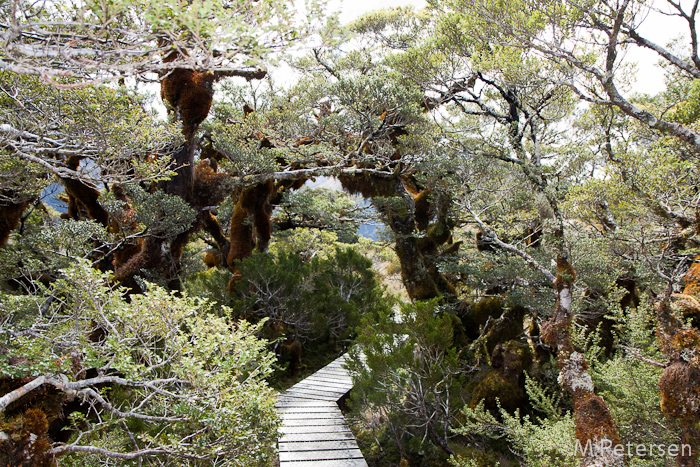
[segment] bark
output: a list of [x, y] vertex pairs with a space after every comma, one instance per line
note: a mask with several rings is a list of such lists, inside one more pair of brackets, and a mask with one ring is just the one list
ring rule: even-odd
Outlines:
[[195, 142], [194, 134], [187, 136], [183, 144], [172, 157], [171, 170], [175, 171], [175, 176], [165, 183], [163, 188], [166, 193], [178, 196], [189, 202], [191, 199], [194, 176], [194, 164]]
[[0, 248], [6, 247], [11, 234], [20, 224], [22, 215], [29, 205], [31, 200], [26, 200], [19, 202], [14, 202], [0, 207]]
[[556, 276], [525, 252], [515, 246], [502, 241], [471, 211], [479, 226], [486, 231], [500, 247], [521, 257], [551, 281], [557, 295], [556, 308], [551, 318], [542, 325], [542, 337], [544, 342], [557, 352], [557, 360], [560, 371], [559, 380], [560, 386], [571, 394], [574, 402], [576, 437], [582, 446], [592, 445], [594, 449], [587, 451], [581, 463], [581, 467], [606, 466], [625, 466], [624, 458], [615, 454], [614, 449], [621, 441], [609, 408], [604, 400], [595, 393], [594, 386], [584, 356], [576, 351], [572, 343], [570, 331], [573, 319], [573, 287], [576, 277], [576, 271], [569, 261], [565, 240], [564, 220], [556, 198], [546, 190], [547, 180], [541, 171], [530, 163], [515, 131], [511, 135], [511, 143], [519, 159], [510, 161], [520, 166], [535, 192], [544, 196], [553, 212], [555, 224], [552, 230], [552, 245], [557, 254], [557, 272]]
[[434, 258], [427, 254], [430, 250], [436, 250], [436, 245], [428, 238], [419, 238], [416, 234], [416, 207], [414, 198], [406, 189], [401, 180], [397, 178], [394, 182], [393, 188], [395, 196], [378, 208], [386, 217], [389, 225], [396, 238], [394, 248], [400, 262], [402, 279], [411, 300], [426, 300], [441, 296], [443, 292], [451, 292], [447, 288], [448, 282], [439, 272]]
[[[700, 134], [682, 125], [660, 119], [649, 112], [635, 106], [622, 96], [614, 83], [613, 79], [616, 68], [616, 61], [618, 53], [619, 36], [624, 26], [624, 19], [630, 0], [626, 0], [617, 11], [612, 25], [607, 32], [610, 38], [607, 47], [605, 69], [604, 73], [597, 72], [595, 75], [602, 85], [611, 102], [626, 114], [644, 123], [653, 129], [672, 135], [694, 147], [696, 150], [700, 150]], [[672, 59], [663, 55], [666, 59]], [[649, 47], [649, 44], [642, 44]]]
[[659, 324], [657, 330], [662, 350], [668, 355], [670, 362], [664, 370], [659, 381], [662, 412], [670, 419], [677, 423], [683, 432], [680, 442], [691, 446], [690, 452], [686, 455], [679, 455], [676, 459], [676, 464], [680, 467], [696, 467], [700, 445], [698, 441], [698, 423], [700, 423], [700, 407], [697, 402], [700, 398], [700, 362], [696, 356], [700, 350], [700, 336], [695, 328], [686, 328], [682, 320], [677, 317], [674, 308], [672, 290], [670, 286], [657, 306], [657, 319]]
[[575, 280], [575, 270], [565, 257], [560, 256], [557, 260], [557, 274], [554, 284], [557, 294], [557, 304], [554, 314], [542, 327], [542, 337], [546, 344], [557, 350], [557, 360], [560, 371], [559, 380], [560, 385], [571, 394], [574, 404], [576, 437], [582, 446], [595, 446], [594, 450], [586, 451], [580, 465], [584, 467], [592, 466], [625, 466], [624, 456], [615, 455], [614, 449], [621, 441], [611, 413], [605, 401], [595, 393], [592, 379], [587, 370], [588, 366], [583, 355], [575, 351], [571, 339], [570, 331], [573, 318], [572, 307], [572, 287]]

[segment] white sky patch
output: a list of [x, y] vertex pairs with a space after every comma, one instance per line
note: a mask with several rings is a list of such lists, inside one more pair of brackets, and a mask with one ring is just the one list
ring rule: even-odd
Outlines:
[[[623, 57], [628, 62], [637, 62], [637, 72], [636, 81], [633, 85], [633, 92], [652, 94], [660, 92], [665, 88], [664, 78], [665, 72], [658, 64], [660, 57], [657, 53], [643, 47], [631, 46]], [[670, 17], [656, 13], [648, 15], [639, 25], [637, 33], [661, 46], [665, 47], [673, 40], [683, 36], [688, 37], [688, 27], [686, 22], [678, 17]], [[659, 4], [663, 2], [653, 2]]]

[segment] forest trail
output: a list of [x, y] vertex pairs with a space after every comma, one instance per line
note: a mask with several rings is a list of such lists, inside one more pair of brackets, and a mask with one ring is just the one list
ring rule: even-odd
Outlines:
[[340, 398], [352, 389], [353, 382], [345, 366], [346, 353], [317, 372], [293, 386], [279, 397], [276, 407], [282, 419], [278, 440], [280, 467], [367, 467], [356, 441], [337, 403]]

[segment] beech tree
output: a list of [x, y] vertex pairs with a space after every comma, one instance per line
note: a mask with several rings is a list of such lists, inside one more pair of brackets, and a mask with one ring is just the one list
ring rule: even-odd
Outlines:
[[[470, 17], [470, 34], [493, 44], [531, 52], [565, 71], [561, 76], [549, 76], [549, 81], [566, 86], [582, 100], [604, 108], [610, 117], [604, 131], [607, 139], [603, 147], [609, 161], [615, 165], [624, 183], [640, 201], [665, 222], [673, 223], [681, 244], [697, 230], [697, 221], [692, 214], [696, 201], [693, 196], [673, 198], [671, 202], [648, 189], [631, 170], [626, 158], [618, 153], [611, 137], [614, 114], [619, 112], [654, 131], [653, 140], [660, 134], [676, 139], [676, 148], [671, 158], [676, 164], [687, 164], [688, 174], [694, 174], [697, 164], [698, 137], [694, 125], [695, 120], [684, 111], [694, 100], [690, 95], [677, 92], [685, 86], [693, 86], [698, 75], [696, 16], [698, 3], [658, 2], [651, 4], [631, 1], [590, 2], [583, 5], [573, 2], [510, 4], [506, 6], [496, 2], [476, 2], [470, 5], [458, 2], [443, 2], [446, 11], [459, 9]], [[658, 274], [667, 284], [666, 290], [658, 299], [659, 338], [670, 360], [659, 383], [665, 413], [680, 423], [684, 430], [683, 441], [692, 442], [697, 431], [695, 409], [689, 410], [684, 401], [694, 396], [694, 386], [683, 383], [695, 369], [693, 357], [679, 357], [679, 353], [696, 352], [695, 340], [680, 337], [697, 333], [683, 325], [670, 310], [679, 308], [678, 301], [687, 300], [673, 295], [679, 291], [679, 271], [687, 271], [683, 295], [694, 294], [695, 265], [687, 270], [688, 258], [681, 256], [674, 261], [669, 256], [679, 252], [677, 241], [668, 244], [656, 261]], [[645, 100], [625, 97], [624, 50], [629, 47], [641, 47], [655, 52], [669, 70], [668, 90], [663, 94], [664, 106], [647, 106]], [[640, 24], [660, 16], [673, 17], [686, 37], [675, 47], [657, 43], [640, 32]], [[678, 465], [694, 465], [697, 453], [678, 456]], [[665, 272], [661, 264], [669, 260], [671, 273]], [[688, 415], [680, 415], [679, 410], [686, 410]], [[677, 176], [687, 176], [681, 171]]]
[[[80, 3], [70, 2], [34, 3], [21, 0], [13, 0], [2, 4], [2, 42], [0, 69], [24, 75], [34, 75], [51, 84], [60, 87], [72, 87], [112, 80], [136, 77], [153, 81], [157, 74], [163, 75], [179, 68], [192, 70], [217, 72], [232, 76], [252, 76], [262, 73], [261, 63], [271, 51], [288, 48], [293, 41], [302, 37], [305, 33], [293, 19], [294, 12], [287, 3], [261, 1], [257, 2], [218, 1], [189, 3], [144, 1], [88, 2]], [[310, 20], [319, 13], [320, 2], [304, 4]], [[163, 58], [173, 50], [179, 51], [177, 57]], [[71, 81], [60, 80], [71, 77]]]
[[[589, 364], [605, 366], [575, 331], [574, 322], [610, 335], [610, 302], [595, 304], [617, 296], [624, 311], [615, 316], [623, 323], [638, 301], [640, 288], [655, 296], [662, 341], [671, 362], [658, 362], [659, 355], [628, 347], [630, 357], [667, 370], [655, 376], [664, 411], [684, 429], [683, 443], [693, 443], [694, 415], [679, 416], [671, 399], [684, 408], [683, 397], [665, 392], [691, 370], [685, 363], [672, 364], [679, 352], [690, 351], [671, 336], [694, 334], [677, 319], [694, 314], [690, 293], [695, 276], [692, 269], [681, 286], [696, 244], [693, 214], [696, 205], [694, 152], [677, 123], [692, 127], [694, 111], [693, 80], [675, 72], [669, 80], [669, 91], [654, 98], [622, 98], [622, 91], [608, 83], [631, 79], [617, 69], [615, 45], [606, 41], [603, 25], [612, 6], [598, 1], [583, 7], [566, 3], [528, 4], [431, 2], [434, 23], [405, 10], [382, 11], [363, 18], [357, 28], [385, 54], [383, 63], [413, 82], [435, 106], [431, 110], [443, 142], [430, 162], [449, 186], [464, 219], [479, 228], [476, 239], [480, 249], [489, 253], [483, 260], [462, 254], [459, 261], [443, 263], [440, 271], [475, 275], [470, 284], [486, 279], [493, 293], [504, 295], [542, 317], [535, 335], [559, 357], [559, 382], [573, 397], [574, 428], [580, 442], [609, 440], [613, 445], [634, 434], [626, 425], [622, 431], [616, 425], [621, 412], [613, 409], [595, 390], [594, 381], [611, 379], [589, 369]], [[625, 460], [611, 452], [595, 450], [585, 453], [584, 464], [621, 465]], [[580, 100], [596, 104], [586, 118], [577, 120], [575, 107]], [[480, 332], [490, 354], [497, 326]], [[592, 53], [585, 43], [598, 44], [596, 37], [608, 46], [602, 54]], [[673, 131], [646, 118], [658, 110]], [[471, 323], [488, 300], [468, 311], [463, 324]], [[507, 311], [501, 317], [501, 322], [521, 319]], [[592, 230], [581, 229], [578, 223], [585, 218]], [[626, 205], [633, 198], [635, 219]], [[679, 466], [692, 461], [679, 455]], [[600, 73], [592, 71], [596, 63], [603, 63]], [[691, 399], [694, 390], [691, 384], [685, 394]], [[614, 351], [610, 336], [605, 350]], [[581, 32], [585, 24], [597, 32]], [[675, 143], [658, 130], [677, 137]], [[619, 2], [622, 9], [635, 2]], [[630, 108], [644, 108], [645, 116]], [[507, 256], [521, 258], [521, 266]], [[600, 56], [613, 62], [595, 62]], [[570, 56], [560, 51], [571, 46]]]
[[[497, 454], [527, 464], [608, 465], [647, 463], [643, 456], [620, 456], [612, 447], [630, 441], [692, 444], [692, 454], [677, 457], [678, 465], [695, 465], [697, 454], [698, 251], [697, 122], [700, 116], [696, 69], [695, 6], [632, 1], [524, 2], [434, 0], [427, 10], [396, 9], [371, 13], [344, 29], [329, 20], [314, 49], [287, 59], [301, 77], [288, 88], [280, 88], [262, 67], [267, 56], [296, 42], [309, 25], [287, 24], [295, 16], [287, 4], [219, 2], [4, 3], [0, 57], [0, 268], [3, 314], [0, 353], [3, 446], [50, 464], [60, 455], [75, 462], [129, 461], [168, 465], [269, 462], [269, 439], [252, 431], [274, 429], [270, 392], [262, 380], [270, 374], [271, 356], [251, 334], [269, 337], [281, 360], [302, 370], [301, 348], [320, 348], [328, 358], [355, 338], [367, 348], [367, 366], [357, 357], [359, 442], [368, 451], [389, 453], [386, 462], [428, 462], [424, 457], [467, 465], [497, 463]], [[411, 303], [393, 316], [355, 237], [359, 209], [347, 195], [303, 188], [310, 179], [333, 176], [345, 192], [366, 198], [385, 225], [394, 260]], [[625, 92], [633, 77], [622, 56], [629, 46], [651, 49], [667, 62], [667, 89], [651, 97]], [[690, 31], [687, 49], [656, 44], [639, 34], [639, 21], [646, 15], [672, 15]], [[157, 80], [170, 117], [163, 123], [151, 110], [140, 83]], [[63, 185], [67, 211], [59, 216], [41, 202], [53, 181]], [[581, 459], [563, 444], [591, 445]], [[241, 349], [252, 349], [251, 360], [227, 361]], [[221, 419], [232, 412], [245, 415], [223, 427]], [[310, 23], [319, 20], [318, 5], [310, 4]], [[214, 310], [191, 294], [216, 300]]]
[[[286, 4], [261, 2], [245, 3], [43, 3], [15, 1], [2, 3], [1, 104], [3, 118], [0, 152], [3, 167], [0, 241], [2, 261], [2, 426], [3, 462], [27, 465], [55, 465], [59, 456], [88, 464], [131, 461], [159, 465], [255, 465], [269, 462], [271, 442], [276, 426], [272, 393], [263, 381], [269, 375], [273, 359], [254, 335], [260, 328], [208, 315], [208, 304], [188, 297], [174, 297], [151, 282], [180, 288], [180, 257], [193, 229], [214, 223], [208, 212], [228, 195], [215, 183], [225, 177], [207, 165], [200, 188], [212, 190], [193, 200], [194, 166], [197, 127], [207, 116], [213, 98], [213, 81], [232, 76], [258, 80], [266, 74], [261, 65], [266, 56], [304, 34], [291, 19]], [[161, 81], [161, 94], [173, 117], [170, 124], [159, 121], [133, 86], [136, 81]], [[64, 186], [68, 211], [58, 217], [41, 203], [44, 188], [56, 180]], [[108, 87], [91, 86], [117, 80]]]
[[[617, 443], [619, 438], [608, 407], [596, 393], [583, 356], [574, 349], [570, 334], [573, 317], [575, 272], [567, 239], [567, 230], [561, 206], [563, 190], [560, 182], [567, 163], [557, 132], [550, 129], [571, 112], [573, 101], [567, 88], [539, 79], [540, 75], [556, 76], [560, 70], [518, 49], [489, 50], [471, 37], [461, 35], [460, 16], [437, 16], [433, 26], [436, 34], [427, 38], [421, 35], [416, 24], [411, 35], [402, 42], [397, 39], [406, 14], [397, 13], [366, 18], [365, 29], [387, 47], [392, 68], [417, 84], [434, 106], [437, 117], [441, 104], [456, 117], [442, 119], [443, 157], [450, 157], [457, 173], [450, 178], [468, 189], [460, 196], [465, 210], [495, 247], [520, 257], [541, 275], [536, 281], [547, 283], [555, 290], [556, 304], [550, 318], [542, 324], [542, 338], [558, 355], [560, 370], [559, 380], [563, 388], [571, 392], [576, 410], [577, 434], [582, 443], [607, 439]], [[488, 194], [496, 187], [480, 183], [478, 171], [471, 170], [475, 158], [491, 159], [490, 165], [499, 166], [504, 162], [513, 166], [521, 188], [525, 188], [533, 200], [540, 202], [540, 219], [535, 218], [530, 240], [533, 247], [544, 245], [537, 253], [527, 253], [527, 241], [520, 246], [502, 240], [498, 232], [488, 225], [493, 219], [482, 220], [480, 211], [489, 212], [493, 197]], [[586, 462], [593, 464], [609, 457], [610, 453], [596, 452]], [[551, 271], [544, 261], [548, 255], [557, 267]]]

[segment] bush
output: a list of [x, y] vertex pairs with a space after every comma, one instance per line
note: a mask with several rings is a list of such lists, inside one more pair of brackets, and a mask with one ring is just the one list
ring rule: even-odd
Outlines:
[[109, 275], [97, 272], [84, 260], [62, 271], [60, 279], [37, 295], [0, 295], [0, 309], [5, 317], [0, 342], [0, 370], [4, 387], [11, 390], [33, 382], [44, 382], [25, 397], [12, 400], [3, 414], [1, 452], [11, 452], [13, 443], [22, 442], [22, 437], [7, 431], [14, 427], [21, 430], [28, 413], [43, 412], [49, 424], [47, 433], [69, 433], [65, 443], [54, 443], [42, 454], [47, 458], [64, 455], [74, 459], [75, 465], [80, 465], [84, 455], [88, 465], [102, 463], [108, 458], [157, 460], [172, 465], [207, 465], [248, 466], [265, 464], [274, 445], [278, 420], [274, 408], [275, 396], [264, 380], [271, 372], [274, 357], [266, 349], [266, 342], [253, 336], [263, 324], [252, 325], [244, 321], [235, 324], [227, 317], [218, 317], [209, 312], [210, 305], [203, 300], [176, 296], [153, 285], [142, 295], [132, 295], [127, 302], [121, 289], [111, 285]]
[[371, 268], [371, 262], [350, 248], [336, 248], [334, 252], [326, 257], [315, 257], [305, 263], [297, 254], [281, 251], [276, 255], [256, 253], [251, 257], [238, 261], [237, 266], [243, 278], [235, 286], [234, 308], [244, 317], [255, 320], [268, 318], [268, 327], [275, 337], [286, 334], [303, 341], [333, 341], [337, 343], [354, 337], [354, 331], [361, 317], [390, 307]]

